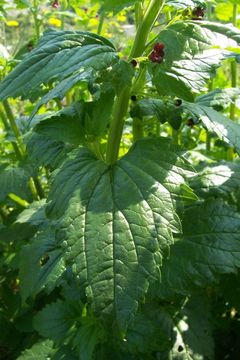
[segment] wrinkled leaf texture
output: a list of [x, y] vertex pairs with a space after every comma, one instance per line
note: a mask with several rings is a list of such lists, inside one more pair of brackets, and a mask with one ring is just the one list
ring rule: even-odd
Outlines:
[[184, 175], [190, 170], [177, 146], [172, 145], [165, 137], [160, 139], [145, 139], [137, 143], [129, 153], [112, 166], [108, 166], [103, 162], [97, 159], [86, 149], [81, 149], [61, 167], [53, 181], [48, 200], [49, 204], [47, 210], [48, 216], [60, 219], [60, 228], [57, 233], [57, 243], [61, 244], [65, 261], [72, 266], [75, 273], [80, 282], [86, 289], [88, 299], [92, 302], [95, 312], [103, 316], [114, 315], [121, 329], [125, 330], [128, 322], [132, 319], [138, 307], [138, 303], [147, 291], [150, 280], [158, 278], [164, 250], [173, 242], [172, 233], [179, 233], [181, 229], [181, 223], [175, 211], [175, 198], [181, 196], [194, 197], [189, 187], [185, 185]]

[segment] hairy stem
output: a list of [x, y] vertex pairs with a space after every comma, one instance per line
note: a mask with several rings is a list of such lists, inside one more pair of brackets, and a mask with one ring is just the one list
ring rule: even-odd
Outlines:
[[37, 42], [39, 40], [40, 36], [40, 26], [38, 18], [38, 0], [34, 0], [33, 2], [33, 6], [31, 11], [33, 15], [35, 30]]
[[[9, 120], [10, 127], [15, 135], [16, 141], [13, 146], [17, 156], [19, 160], [23, 159], [25, 151], [25, 147], [22, 141], [21, 134], [16, 123], [12, 110], [8, 101], [9, 100], [4, 100], [3, 102], [3, 106], [7, 116], [8, 122]], [[34, 199], [44, 198], [44, 192], [42, 188], [41, 184], [38, 178], [30, 178], [29, 182], [29, 186], [33, 195]]]
[[[123, 90], [121, 94], [117, 97], [114, 108], [112, 121], [110, 125], [106, 156], [106, 162], [111, 165], [117, 161], [124, 124], [124, 119], [126, 115], [128, 108], [129, 101], [131, 93], [131, 86]], [[133, 59], [132, 58], [141, 56], [144, 52], [148, 37], [151, 30], [160, 12], [165, 1], [163, 0], [152, 0], [149, 5], [143, 18], [142, 22], [138, 26], [136, 35], [132, 49], [130, 53], [129, 60]]]

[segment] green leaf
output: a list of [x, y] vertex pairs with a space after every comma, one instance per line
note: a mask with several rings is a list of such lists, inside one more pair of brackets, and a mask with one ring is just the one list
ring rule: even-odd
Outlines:
[[204, 1], [202, 0], [195, 0], [197, 1], [189, 0], [167, 0], [165, 3], [166, 6], [173, 7], [175, 9], [184, 9], [188, 7], [193, 8], [196, 6], [199, 6], [200, 4], [204, 4]]
[[181, 116], [182, 108], [175, 106], [174, 101], [164, 101], [160, 99], [148, 98], [150, 99], [144, 99], [136, 102], [132, 107], [130, 113], [131, 117], [136, 117], [141, 119], [143, 117], [149, 117], [156, 116], [158, 120], [164, 123], [167, 121], [172, 125], [174, 125], [173, 127], [177, 129], [181, 126]]
[[231, 195], [239, 190], [240, 176], [240, 161], [229, 162], [225, 161], [220, 162], [211, 164], [207, 166], [202, 166], [201, 171], [199, 171], [197, 176], [190, 180], [190, 185], [194, 190], [198, 196], [205, 198], [213, 196], [216, 197], [221, 197], [227, 199], [231, 198]]
[[21, 198], [25, 200], [27, 200], [31, 201], [32, 198], [30, 190], [28, 186], [28, 180], [29, 180], [28, 176], [25, 171], [21, 168], [3, 164], [3, 165], [0, 166], [0, 202], [2, 202], [6, 200], [7, 196], [11, 193], [15, 194]]
[[178, 327], [181, 332], [182, 338], [187, 348], [194, 360], [200, 359], [198, 357], [209, 359], [214, 359], [214, 344], [212, 334], [212, 321], [209, 303], [204, 293], [198, 293], [195, 295], [191, 296], [183, 310], [181, 312], [182, 320], [179, 321]]
[[237, 88], [227, 88], [223, 89], [215, 89], [205, 94], [198, 96], [195, 100], [197, 104], [209, 107], [213, 107], [216, 111], [220, 111], [226, 108], [231, 103], [238, 98], [240, 94], [240, 90]]
[[205, 106], [191, 103], [184, 102], [183, 105], [185, 109], [189, 111], [193, 115], [199, 118], [203, 123], [206, 127], [208, 131], [212, 131], [222, 140], [234, 147], [235, 147], [237, 152], [240, 153], [240, 125], [234, 122], [225, 116], [218, 112], [212, 109]]
[[74, 86], [83, 83], [87, 83], [91, 80], [92, 81], [94, 81], [96, 74], [95, 74], [93, 69], [87, 69], [89, 70], [83, 72], [79, 70], [75, 72], [71, 75], [64, 79], [45, 95], [42, 97], [35, 107], [31, 115], [32, 118], [38, 111], [40, 107], [48, 102], [53, 99], [63, 99], [67, 91], [71, 89]]
[[[154, 84], [161, 95], [169, 95], [176, 96], [185, 100], [193, 101], [194, 97], [193, 94], [202, 91], [208, 80], [215, 75], [217, 69], [220, 65], [222, 60], [226, 58], [226, 56], [220, 49], [213, 49], [211, 50], [207, 50], [193, 57], [186, 56], [185, 59], [173, 61], [172, 63], [164, 62], [160, 64], [150, 64], [150, 69]], [[166, 59], [167, 61], [167, 54]]]
[[54, 235], [54, 230], [47, 228], [41, 233], [29, 244], [24, 246], [21, 251], [19, 268], [20, 270], [19, 274], [21, 293], [24, 302], [29, 296], [33, 297], [45, 287], [50, 292], [55, 286], [57, 281], [65, 270], [66, 268], [59, 249], [56, 249], [56, 245]]
[[211, 77], [215, 75], [216, 68], [220, 66], [221, 61], [232, 54], [228, 53], [216, 48], [216, 38], [225, 31], [224, 40], [228, 36], [237, 41], [240, 39], [240, 31], [236, 29], [227, 31], [223, 25], [223, 29], [213, 25], [211, 27], [209, 22], [195, 21], [177, 21], [170, 25], [159, 33], [158, 40], [164, 43], [165, 47], [164, 49], [165, 55], [161, 64], [150, 64], [150, 68], [153, 78], [153, 82], [160, 94], [177, 96], [186, 100], [193, 100], [193, 93], [199, 93], [203, 88]]
[[84, 105], [80, 103], [72, 103], [71, 106], [65, 108], [55, 113], [48, 114], [35, 126], [33, 130], [45, 138], [49, 138], [55, 141], [60, 142], [67, 143], [75, 145], [79, 145], [83, 141], [84, 137], [83, 121], [84, 115]]
[[74, 149], [60, 141], [56, 141], [50, 138], [45, 137], [44, 135], [40, 135], [34, 132], [30, 132], [25, 136], [25, 140], [27, 147], [29, 160], [38, 166], [44, 166], [49, 167], [53, 169], [57, 168], [66, 158], [67, 154]]
[[50, 340], [40, 340], [40, 341], [32, 346], [33, 347], [29, 349], [24, 351], [22, 355], [17, 358], [17, 360], [44, 360], [49, 359], [53, 352], [53, 342]]
[[48, 216], [55, 218], [60, 218], [61, 225], [57, 235], [57, 241], [62, 244], [63, 255], [68, 264], [72, 263], [73, 270], [81, 285], [85, 287], [88, 298], [93, 305], [94, 310], [103, 317], [109, 315], [114, 315], [121, 329], [125, 330], [128, 322], [133, 318], [139, 302], [147, 291], [150, 280], [158, 277], [164, 250], [173, 242], [172, 233], [181, 231], [181, 225], [175, 210], [175, 203], [174, 198], [181, 196], [192, 196], [192, 192], [185, 184], [184, 176], [189, 169], [178, 147], [174, 146], [165, 138], [158, 139], [145, 139], [137, 143], [130, 152], [113, 166], [108, 166], [103, 162], [97, 159], [86, 149], [82, 149], [61, 167], [54, 179], [49, 196]]
[[76, 31], [56, 31], [52, 29], [45, 32], [37, 47], [26, 56], [22, 62], [4, 79], [0, 86], [0, 99], [3, 100], [11, 96], [12, 97], [22, 96], [24, 98], [31, 98], [35, 96], [41, 85], [63, 80], [80, 69], [83, 73], [91, 69], [97, 72], [105, 69], [117, 62], [118, 60], [114, 47], [110, 41], [100, 36], [86, 32]]
[[29, 207], [21, 212], [17, 218], [16, 223], [28, 223], [34, 226], [38, 226], [43, 224], [47, 221], [45, 214], [45, 204], [46, 200], [44, 199], [39, 201], [35, 201], [29, 205]]
[[225, 43], [228, 47], [231, 43], [225, 42], [229, 39], [232, 40], [235, 44], [235, 45], [240, 43], [240, 31], [238, 28], [231, 25], [206, 21], [200, 21], [201, 22], [198, 22], [199, 27], [200, 27], [204, 29], [209, 30], [212, 32], [213, 36], [212, 35], [213, 43], [215, 40], [215, 45], [219, 45], [222, 47]]
[[76, 337], [74, 341], [77, 348], [78, 348], [79, 354], [79, 358], [82, 360], [92, 360], [93, 358], [93, 353], [95, 348], [97, 344], [101, 343], [102, 340], [104, 335], [103, 329], [99, 323], [93, 320], [86, 318], [82, 318], [80, 329], [78, 331]]
[[[57, 301], [59, 302], [52, 303], [45, 306], [34, 318], [33, 326], [38, 333], [42, 336], [50, 339], [56, 341], [61, 341], [68, 337], [68, 332], [75, 322], [77, 315], [72, 313], [70, 308], [66, 303], [62, 301]], [[81, 314], [81, 310], [79, 307], [79, 314]]]
[[218, 200], [211, 200], [188, 208], [185, 212], [183, 223], [183, 239], [179, 239], [171, 249], [171, 253], [169, 259], [164, 262], [162, 273], [162, 279], [163, 285], [175, 292], [183, 293], [187, 293], [196, 287], [210, 284], [218, 280], [220, 274], [236, 272], [240, 265], [240, 243], [239, 239], [240, 229], [240, 214], [220, 199]]
[[104, 0], [100, 1], [103, 3], [103, 9], [106, 11], [113, 11], [115, 14], [123, 9], [123, 8], [131, 6], [138, 2], [142, 1], [140, 0]]

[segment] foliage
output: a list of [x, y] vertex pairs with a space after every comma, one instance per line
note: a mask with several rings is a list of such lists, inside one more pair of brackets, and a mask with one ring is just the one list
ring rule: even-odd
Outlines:
[[[239, 88], [237, 89], [240, 34], [237, 18], [238, 1], [225, 2], [144, 0], [59, 1], [45, 2], [25, 0], [8, 2], [3, 0], [0, 4], [1, 17], [6, 26], [4, 37], [9, 46], [0, 48], [0, 117], [1, 157], [0, 176], [0, 359], [13, 360], [86, 360], [127, 359], [131, 360], [198, 359], [236, 359], [240, 357], [239, 340], [240, 198], [239, 186], [240, 162]], [[22, 24], [23, 31], [19, 41], [13, 38], [11, 28]], [[29, 34], [23, 33], [27, 20], [31, 24]], [[128, 36], [129, 26], [136, 34]]]

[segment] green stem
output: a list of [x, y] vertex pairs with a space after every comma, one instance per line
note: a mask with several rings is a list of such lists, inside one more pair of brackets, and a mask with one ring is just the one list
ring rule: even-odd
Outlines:
[[140, 2], [139, 2], [135, 4], [135, 16], [136, 28], [138, 28], [139, 24], [142, 22], [143, 18], [143, 4]]
[[[8, 131], [10, 129], [7, 118], [4, 112], [0, 106], [0, 115], [5, 131]], [[17, 157], [17, 159], [21, 160], [21, 153], [16, 142], [12, 141], [11, 140], [11, 144]]]
[[137, 142], [136, 141], [141, 139], [142, 138], [144, 134], [143, 129], [143, 120], [142, 120], [138, 118], [133, 118], [133, 142]]
[[[16, 123], [12, 110], [7, 99], [3, 101], [3, 106], [10, 124], [10, 126], [14, 134], [16, 139], [16, 143], [13, 143], [16, 145], [13, 145], [14, 149], [19, 160], [21, 160], [24, 156], [25, 151], [25, 147], [22, 141], [21, 134]], [[43, 198], [44, 196], [44, 192], [41, 186], [40, 181], [36, 178], [30, 178], [29, 182], [29, 186], [30, 188], [34, 198], [38, 200], [39, 198]]]
[[[111, 165], [117, 161], [120, 145], [123, 129], [124, 123], [124, 119], [126, 115], [128, 108], [129, 101], [131, 93], [131, 86], [123, 90], [121, 94], [117, 97], [114, 108], [112, 121], [110, 125], [106, 156], [106, 162]], [[143, 19], [141, 23], [139, 24], [134, 42], [129, 58], [131, 60], [132, 58], [141, 56], [144, 52], [148, 37], [151, 30], [164, 4], [165, 0], [152, 0], [149, 5], [147, 9]]]
[[33, 2], [33, 6], [31, 10], [32, 14], [33, 14], [34, 22], [36, 37], [37, 41], [39, 40], [40, 36], [40, 26], [39, 21], [37, 16], [38, 14], [38, 0], [34, 0]]
[[18, 146], [19, 151], [21, 155], [22, 156], [23, 156], [25, 151], [23, 143], [21, 138], [21, 134], [18, 128], [13, 114], [10, 106], [8, 100], [4, 100], [3, 102], [3, 106], [5, 110], [6, 114], [10, 124], [10, 126], [15, 136]]
[[[238, 87], [237, 86], [237, 65], [235, 60], [234, 59], [231, 63], [231, 86], [234, 88]], [[233, 121], [235, 121], [236, 109], [236, 102], [234, 99], [233, 101], [230, 105], [230, 119]], [[232, 23], [235, 27], [237, 24], [238, 8], [237, 4], [235, 4], [233, 6], [233, 10]], [[231, 147], [230, 147], [227, 152], [227, 159], [229, 160], [233, 160], [234, 158], [234, 149]]]
[[104, 22], [105, 16], [105, 11], [102, 11], [100, 15], [99, 23], [98, 25], [97, 34], [100, 35], [101, 35], [102, 30]]
[[134, 43], [129, 57], [130, 59], [141, 56], [144, 52], [148, 37], [149, 34], [162, 8], [165, 2], [164, 0], [152, 0], [144, 15], [143, 21], [139, 25], [136, 35]]
[[129, 87], [124, 90], [119, 96], [116, 101], [114, 108], [113, 114], [113, 118], [111, 123], [110, 128], [107, 146], [106, 158], [106, 162], [109, 164], [113, 164], [117, 160], [118, 156], [121, 139], [123, 130], [124, 122], [124, 118], [126, 114], [128, 109], [128, 105], [130, 96], [130, 92], [131, 88]]

